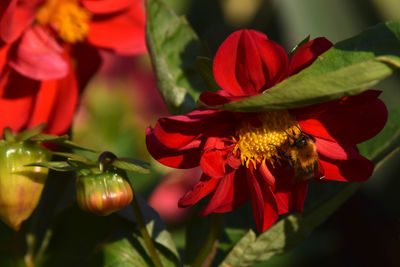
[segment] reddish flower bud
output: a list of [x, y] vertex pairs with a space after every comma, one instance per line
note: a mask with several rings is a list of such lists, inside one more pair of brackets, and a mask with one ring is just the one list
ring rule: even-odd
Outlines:
[[37, 143], [27, 141], [13, 142], [0, 140], [0, 217], [2, 221], [18, 232], [22, 222], [30, 216], [38, 204], [45, 183], [47, 178], [48, 169], [41, 167], [30, 167], [24, 166], [29, 164], [48, 161], [51, 159], [51, 153]]
[[126, 179], [120, 173], [112, 172], [105, 172], [103, 173], [86, 175], [82, 175], [77, 178], [76, 183], [77, 202], [79, 207], [83, 210], [88, 211], [97, 215], [105, 216], [115, 211], [122, 209], [132, 201], [133, 195], [132, 189]]

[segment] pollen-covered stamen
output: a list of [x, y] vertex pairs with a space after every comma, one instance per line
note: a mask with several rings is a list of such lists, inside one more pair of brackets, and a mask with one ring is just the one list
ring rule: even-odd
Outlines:
[[237, 141], [234, 152], [239, 151], [242, 164], [248, 167], [251, 161], [256, 168], [258, 162], [259, 163], [268, 160], [272, 165], [278, 159], [282, 159], [282, 153], [284, 146], [287, 146], [291, 142], [292, 136], [298, 135], [301, 131], [297, 121], [295, 121], [287, 111], [271, 111], [258, 114], [258, 119], [261, 125], [255, 126], [250, 122], [246, 121], [242, 121], [236, 132]]
[[39, 24], [44, 25], [48, 24], [53, 26], [57, 31], [60, 38], [69, 43], [75, 43], [81, 41], [83, 41], [89, 31], [89, 27], [88, 23], [91, 15], [87, 10], [80, 6], [78, 0], [48, 0], [43, 4], [38, 11], [36, 18]]

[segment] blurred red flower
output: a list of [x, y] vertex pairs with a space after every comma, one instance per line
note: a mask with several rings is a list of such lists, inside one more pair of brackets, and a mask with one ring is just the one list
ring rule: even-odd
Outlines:
[[178, 207], [177, 203], [184, 193], [191, 189], [197, 182], [197, 178], [200, 172], [199, 168], [195, 168], [188, 170], [174, 170], [167, 175], [160, 184], [158, 184], [149, 197], [148, 204], [158, 212], [164, 222], [171, 224], [175, 224], [180, 223], [186, 219], [187, 219], [190, 214], [190, 209], [182, 209]]
[[[213, 193], [201, 215], [231, 211], [251, 199], [256, 224], [260, 232], [264, 231], [274, 224], [279, 215], [292, 211], [302, 211], [307, 190], [308, 178], [357, 182], [366, 180], [373, 172], [373, 163], [359, 154], [356, 145], [376, 135], [386, 123], [387, 111], [383, 102], [378, 99], [379, 91], [369, 90], [359, 95], [328, 102], [295, 109], [252, 113], [243, 113], [214, 110], [196, 110], [184, 115], [173, 116], [159, 119], [154, 128], [148, 128], [146, 142], [149, 151], [154, 158], [165, 165], [176, 168], [192, 168], [200, 165], [203, 172], [199, 182], [179, 200], [179, 206], [184, 207], [191, 206], [207, 195]], [[317, 38], [300, 46], [290, 60], [283, 48], [259, 32], [252, 30], [240, 30], [229, 36], [219, 48], [214, 59], [213, 70], [216, 81], [222, 89], [216, 93], [206, 92], [199, 97], [206, 105], [214, 105], [224, 103], [258, 94], [307, 67], [321, 54], [333, 45], [324, 38]]]
[[132, 55], [146, 52], [144, 33], [145, 19], [143, 0], [11, 0], [7, 0], [0, 4], [0, 111], [3, 115], [0, 120], [0, 134], [4, 127], [8, 126], [16, 131], [45, 121], [48, 125], [45, 131], [57, 134], [64, 133], [70, 126], [77, 104], [80, 91], [97, 69], [100, 63], [98, 48], [108, 49], [122, 55]]

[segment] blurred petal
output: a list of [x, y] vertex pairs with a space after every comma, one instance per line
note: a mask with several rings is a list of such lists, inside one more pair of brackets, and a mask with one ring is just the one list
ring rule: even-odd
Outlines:
[[110, 49], [121, 55], [132, 55], [141, 54], [146, 52], [145, 33], [145, 27], [146, 19], [142, 2], [137, 2], [124, 12], [119, 13], [113, 16], [107, 17], [107, 19], [95, 19], [90, 22], [87, 39], [90, 44], [100, 47]]
[[68, 65], [61, 55], [62, 49], [41, 27], [35, 26], [26, 31], [11, 57], [9, 63], [10, 66], [21, 74], [32, 79], [39, 80], [47, 80], [58, 79], [66, 76], [68, 71]]
[[39, 87], [39, 82], [27, 78], [10, 69], [4, 71], [0, 80], [0, 115], [0, 136], [2, 136], [3, 127], [11, 127], [13, 131], [18, 131], [25, 126], [28, 122], [30, 114], [34, 101], [34, 99]]
[[330, 49], [334, 45], [330, 41], [323, 37], [319, 37], [308, 42], [299, 47], [293, 55], [290, 60], [289, 75], [293, 75], [306, 68], [312, 64], [316, 60], [318, 56]]
[[139, 3], [143, 4], [142, 1], [138, 0], [86, 0], [81, 0], [82, 5], [89, 11], [92, 13], [97, 14], [108, 14], [120, 11], [127, 8], [133, 4], [131, 3]]
[[10, 43], [15, 42], [34, 20], [35, 19], [36, 11], [35, 5], [40, 1], [36, 0], [26, 1], [10, 0], [6, 0], [7, 3], [1, 5], [7, 6], [3, 14], [0, 14], [0, 36], [2, 40], [6, 43]]
[[187, 170], [174, 170], [168, 174], [156, 187], [152, 192], [148, 199], [148, 203], [159, 213], [163, 220], [167, 223], [177, 223], [183, 221], [190, 213], [191, 209], [184, 209], [179, 207], [177, 203], [187, 191], [194, 187], [198, 181], [198, 177], [200, 173], [200, 169], [198, 168]]
[[[69, 129], [72, 123], [78, 103], [79, 97], [79, 90], [76, 78], [71, 63], [70, 67], [70, 71], [67, 76], [59, 80], [57, 80], [53, 88], [51, 82], [47, 82], [43, 82], [43, 87], [51, 87], [46, 89], [56, 90], [56, 97], [54, 100], [53, 106], [46, 130], [46, 132], [56, 134], [62, 134], [66, 133]], [[46, 85], [48, 83], [51, 85]]]
[[39, 90], [36, 95], [35, 100], [31, 114], [30, 120], [27, 126], [29, 128], [37, 125], [44, 122], [47, 123], [50, 119], [52, 112], [55, 107], [55, 101], [57, 97], [57, 80], [50, 80], [52, 81], [41, 82]]
[[86, 43], [78, 43], [73, 46], [72, 51], [72, 58], [76, 59], [76, 63], [74, 67], [78, 82], [79, 87], [81, 92], [85, 88], [87, 84], [97, 71], [102, 63], [102, 59], [99, 53], [99, 49], [95, 47], [91, 46]]

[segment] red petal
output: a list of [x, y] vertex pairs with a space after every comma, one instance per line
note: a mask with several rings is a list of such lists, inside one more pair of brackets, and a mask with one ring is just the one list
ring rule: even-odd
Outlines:
[[108, 14], [120, 11], [132, 5], [132, 3], [137, 2], [143, 4], [142, 1], [134, 0], [135, 1], [129, 0], [81, 0], [82, 5], [89, 11], [92, 13], [97, 14]]
[[359, 155], [358, 157], [350, 160], [340, 160], [328, 159], [324, 157], [320, 156], [320, 162], [325, 172], [325, 180], [332, 180], [354, 182], [359, 182], [367, 180], [372, 174], [374, 166], [371, 161]]
[[330, 41], [323, 37], [319, 37], [308, 42], [299, 47], [293, 56], [291, 57], [290, 62], [289, 71], [289, 75], [293, 75], [304, 69], [312, 64], [316, 60], [318, 56], [330, 49], [334, 45]]
[[369, 90], [359, 95], [347, 97], [343, 99], [315, 105], [308, 107], [292, 110], [300, 124], [302, 130], [314, 136], [338, 142], [338, 143], [355, 144], [363, 142], [374, 136], [382, 130], [387, 120], [387, 110], [385, 105], [381, 100], [377, 98], [380, 93], [379, 91]]
[[29, 128], [37, 125], [44, 122], [47, 123], [50, 119], [52, 112], [53, 108], [55, 108], [55, 100], [57, 96], [57, 88], [56, 90], [57, 81], [53, 80], [52, 81], [42, 82], [40, 84], [40, 89], [36, 95], [30, 120], [27, 126]]
[[141, 54], [146, 52], [145, 33], [145, 27], [146, 19], [142, 2], [137, 1], [125, 12], [121, 12], [113, 16], [108, 16], [105, 18], [90, 21], [89, 32], [87, 38], [88, 42], [96, 46], [113, 50], [114, 51], [119, 54], [126, 55], [132, 55]]
[[[47, 82], [43, 82], [43, 90], [46, 86], [48, 90], [52, 90], [56, 91], [56, 97], [53, 101], [53, 107], [51, 111], [50, 117], [47, 124], [46, 132], [54, 134], [63, 134], [67, 132], [71, 125], [74, 117], [78, 102], [79, 96], [79, 91], [77, 81], [73, 70], [70, 64], [70, 71], [68, 75], [64, 78], [56, 81], [56, 83]], [[40, 106], [38, 102], [36, 103], [35, 109]], [[46, 99], [49, 96], [45, 96]]]
[[211, 119], [217, 115], [222, 113], [217, 111], [207, 110], [200, 111], [196, 110], [185, 115], [172, 116], [164, 118], [159, 119], [154, 128], [153, 132], [156, 138], [167, 147], [177, 149], [182, 147], [186, 145], [191, 142], [205, 130], [211, 123]]
[[237, 56], [238, 44], [241, 37], [243, 31], [236, 31], [229, 36], [221, 45], [218, 50], [214, 58], [213, 65], [213, 71], [215, 79], [218, 84], [224, 91], [228, 92], [232, 95], [240, 96], [245, 94], [237, 79], [236, 68]]
[[221, 179], [207, 205], [201, 213], [201, 216], [205, 216], [209, 214], [214, 212], [218, 213], [229, 212], [247, 202], [250, 197], [246, 182], [244, 178], [244, 174], [245, 168], [237, 172], [231, 172]]
[[47, 80], [58, 79], [66, 76], [68, 71], [68, 65], [62, 57], [61, 54], [62, 49], [41, 27], [35, 26], [26, 31], [22, 37], [21, 41], [16, 48], [15, 54], [12, 55], [9, 62], [9, 65], [21, 74], [32, 79], [39, 80]]
[[258, 49], [258, 43], [263, 41], [270, 42], [265, 35], [254, 34], [253, 31], [243, 30], [241, 37], [238, 42], [236, 64], [236, 77], [245, 95], [253, 95], [260, 91], [259, 90], [265, 86], [266, 82], [266, 77], [263, 66]]
[[150, 127], [146, 129], [146, 142], [147, 148], [149, 152], [156, 160], [165, 165], [171, 167], [176, 168], [180, 168], [184, 169], [199, 166], [200, 158], [200, 151], [198, 148], [183, 150], [178, 150], [169, 148], [162, 144], [155, 136], [153, 131]]
[[[4, 72], [0, 80], [0, 114], [4, 114], [0, 118], [0, 135], [1, 137], [3, 128], [7, 127], [11, 127], [13, 131], [18, 131], [27, 124], [31, 111], [36, 93], [38, 92], [39, 83], [21, 75], [9, 69]], [[18, 90], [14, 89], [18, 88]]]
[[189, 191], [180, 199], [178, 203], [179, 207], [186, 207], [191, 206], [193, 205], [206, 196], [212, 192], [215, 188], [220, 180], [221, 179], [214, 179], [204, 174], [203, 174], [199, 182], [195, 185], [191, 191]]
[[205, 152], [202, 156], [201, 155], [200, 166], [204, 173], [213, 178], [220, 178], [224, 176], [225, 174], [225, 163], [224, 156], [226, 156], [226, 152], [219, 150], [212, 150]]
[[264, 161], [260, 166], [260, 168], [259, 170], [261, 175], [266, 183], [272, 187], [274, 189], [275, 189], [275, 185], [276, 181], [274, 176], [269, 169], [267, 165], [266, 165]]
[[293, 211], [301, 212], [303, 211], [303, 207], [307, 192], [308, 185], [308, 181], [303, 181], [298, 184], [298, 185], [294, 187], [289, 191], [283, 191], [275, 192], [274, 194], [278, 209], [279, 214], [284, 214], [288, 212]]
[[270, 188], [261, 178], [257, 179], [253, 170], [248, 170], [246, 175], [248, 186], [251, 195], [253, 212], [256, 224], [259, 231], [263, 232], [272, 226], [278, 218], [278, 208], [273, 193]]
[[34, 21], [36, 13], [36, 7], [35, 7], [38, 2], [37, 0], [25, 1], [9, 0], [8, 6], [1, 15], [0, 24], [0, 36], [2, 40], [6, 43], [11, 43], [17, 40], [21, 35], [26, 28]]
[[316, 137], [316, 144], [318, 153], [328, 158], [341, 160], [345, 160], [353, 158], [358, 156], [359, 155], [358, 150], [354, 145], [338, 144], [338, 143]]
[[260, 92], [275, 85], [284, 79], [288, 77], [288, 57], [286, 51], [278, 44], [272, 41], [259, 37], [258, 41], [256, 42], [261, 58], [263, 62], [263, 67], [265, 68], [266, 84], [262, 89]]
[[307, 182], [295, 180], [293, 168], [289, 168], [286, 166], [276, 166], [275, 168], [269, 167], [270, 173], [271, 176], [275, 177], [275, 185], [271, 189], [273, 190], [279, 214], [283, 214], [293, 210], [297, 211], [301, 211], [305, 198], [307, 190]]
[[220, 90], [216, 92], [207, 92], [209, 91], [204, 92], [200, 95], [199, 100], [203, 103], [209, 106], [212, 106], [221, 105], [229, 102], [238, 101], [245, 98], [247, 96], [230, 96], [229, 93], [223, 90]]
[[89, 81], [97, 71], [102, 63], [102, 59], [99, 53], [99, 49], [90, 45], [86, 43], [78, 43], [73, 46], [72, 51], [72, 57], [76, 59], [76, 63], [74, 67], [78, 82], [80, 90], [84, 89]]
[[302, 212], [308, 189], [308, 182], [306, 181], [304, 182], [302, 182], [293, 190], [292, 195], [290, 199], [290, 211], [293, 211]]
[[268, 39], [266, 35], [253, 30], [239, 30], [230, 35], [222, 44], [218, 50], [214, 59], [213, 70], [215, 78], [220, 87], [224, 90], [235, 96], [248, 95], [253, 95], [258, 93], [273, 85], [286, 77], [288, 61], [287, 56], [283, 48]]

